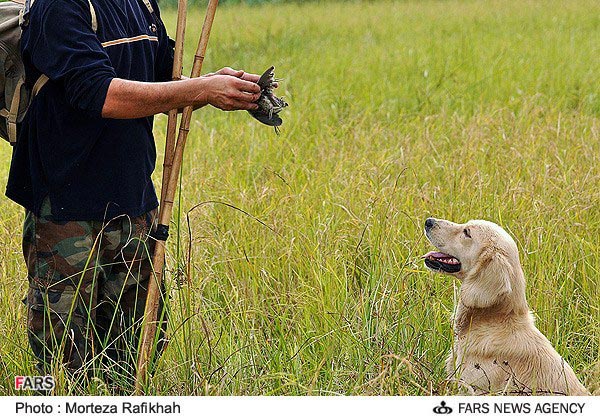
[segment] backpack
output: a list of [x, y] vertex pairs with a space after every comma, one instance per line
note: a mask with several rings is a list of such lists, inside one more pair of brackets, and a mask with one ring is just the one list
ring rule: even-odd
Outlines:
[[22, 19], [24, 8], [22, 4], [10, 1], [0, 3], [0, 136], [12, 143], [16, 142], [17, 130], [17, 124], [23, 119], [30, 100], [31, 94], [24, 84], [25, 73], [20, 51], [21, 28], [20, 23]]

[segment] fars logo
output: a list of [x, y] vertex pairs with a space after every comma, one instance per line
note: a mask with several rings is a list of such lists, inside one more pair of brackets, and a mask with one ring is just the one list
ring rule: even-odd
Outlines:
[[433, 412], [436, 414], [441, 414], [445, 415], [450, 414], [454, 411], [453, 410], [451, 407], [447, 406], [445, 401], [441, 401], [441, 403], [440, 405], [433, 408]]
[[45, 391], [49, 391], [53, 390], [55, 386], [55, 382], [53, 376], [15, 376], [15, 390], [30, 390]]

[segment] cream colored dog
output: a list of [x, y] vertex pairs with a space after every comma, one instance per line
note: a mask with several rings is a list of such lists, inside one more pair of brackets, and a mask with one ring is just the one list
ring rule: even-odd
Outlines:
[[424, 256], [426, 266], [431, 270], [452, 275], [461, 281], [460, 299], [453, 318], [455, 339], [453, 348], [446, 365], [449, 376], [457, 381], [471, 393], [484, 394], [590, 395], [568, 364], [554, 349], [546, 337], [536, 328], [526, 300], [524, 275], [520, 264], [517, 246], [512, 238], [499, 225], [486, 221], [477, 220], [462, 224], [430, 218], [425, 222], [425, 232], [428, 239], [441, 252], [431, 252]]

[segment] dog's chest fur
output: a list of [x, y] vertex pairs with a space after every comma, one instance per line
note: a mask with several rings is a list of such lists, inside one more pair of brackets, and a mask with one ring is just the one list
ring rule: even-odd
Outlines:
[[[550, 343], [534, 325], [533, 318], [529, 312], [516, 314], [499, 306], [483, 309], [475, 309], [459, 305], [453, 319], [454, 327], [454, 344], [446, 365], [448, 375], [459, 382], [469, 392], [475, 394], [496, 393], [500, 392], [515, 395], [537, 393], [541, 394], [560, 393], [583, 394], [587, 392], [579, 382], [570, 368], [552, 347]], [[545, 380], [541, 376], [557, 376], [556, 381], [544, 382], [544, 388], [538, 384]]]

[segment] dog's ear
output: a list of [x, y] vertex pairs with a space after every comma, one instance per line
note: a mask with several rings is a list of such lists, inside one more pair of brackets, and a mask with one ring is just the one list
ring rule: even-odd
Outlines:
[[461, 297], [463, 304], [469, 307], [482, 308], [492, 306], [498, 302], [500, 298], [508, 294], [512, 291], [511, 280], [515, 273], [507, 257], [501, 253], [495, 252], [481, 264], [474, 274], [470, 274], [465, 278], [461, 287]]

